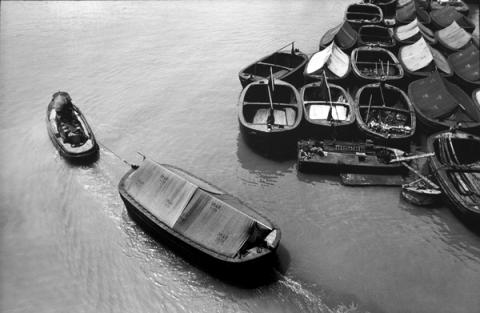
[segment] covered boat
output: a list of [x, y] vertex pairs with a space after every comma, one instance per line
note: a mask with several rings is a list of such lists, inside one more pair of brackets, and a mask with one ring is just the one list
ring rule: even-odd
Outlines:
[[376, 5], [369, 3], [356, 3], [348, 6], [345, 13], [345, 20], [350, 23], [356, 28], [358, 28], [362, 25], [369, 24], [380, 24], [383, 19], [383, 14], [381, 9]]
[[415, 43], [422, 37], [428, 44], [432, 45], [436, 44], [435, 33], [427, 27], [420, 23], [416, 17], [413, 21], [405, 25], [398, 26], [394, 31], [393, 34], [394, 37], [398, 43], [406, 45]]
[[453, 132], [443, 132], [432, 135], [427, 140], [427, 148], [430, 152], [434, 152], [435, 156], [430, 159], [430, 168], [442, 190], [452, 205], [450, 208], [461, 216], [466, 217], [468, 222], [476, 222], [480, 221], [480, 152], [480, 137], [457, 131]]
[[458, 25], [466, 30], [467, 32], [472, 33], [475, 28], [475, 24], [469, 19], [464, 15], [455, 10], [455, 8], [449, 6], [438, 10], [433, 11], [430, 13], [432, 24], [437, 30], [443, 29], [448, 26], [454, 21], [456, 21]]
[[402, 79], [404, 75], [404, 71], [398, 60], [393, 53], [383, 48], [370, 46], [358, 47], [352, 51], [351, 58], [352, 69], [354, 73], [358, 78], [366, 80], [385, 80], [389, 81]]
[[401, 47], [399, 51], [399, 55], [398, 59], [407, 73], [412, 76], [428, 76], [434, 71], [438, 71], [443, 76], [448, 77], [453, 75], [453, 71], [447, 59], [443, 55], [443, 54], [428, 44], [423, 37], [413, 44]]
[[324, 140], [322, 141], [310, 139], [299, 141], [297, 151], [297, 169], [304, 172], [313, 171], [349, 173], [372, 173], [389, 174], [405, 172], [405, 168], [399, 163], [390, 163], [390, 161], [404, 155], [404, 151], [390, 147], [374, 145], [371, 141], [362, 142], [358, 142], [331, 140]]
[[469, 7], [468, 6], [464, 1], [460, 0], [430, 0], [429, 2], [431, 10], [433, 11], [442, 9], [446, 7], [451, 7], [453, 8], [460, 13], [464, 15], [468, 15], [469, 11]]
[[311, 126], [318, 127], [321, 129], [330, 128], [343, 128], [352, 125], [355, 121], [355, 115], [353, 111], [353, 100], [346, 90], [342, 87], [334, 84], [330, 84], [324, 80], [306, 85], [301, 89], [300, 94], [302, 101], [305, 119]]
[[351, 67], [349, 56], [344, 52], [333, 42], [324, 49], [313, 54], [310, 58], [304, 70], [304, 75], [307, 80], [314, 81], [323, 79], [325, 73], [329, 80], [335, 80], [346, 79], [350, 73]]
[[427, 78], [417, 80], [409, 84], [408, 89], [408, 93], [420, 121], [430, 129], [437, 130], [448, 129], [454, 127], [467, 131], [480, 131], [480, 107], [475, 105], [467, 94], [458, 86], [449, 82], [440, 76], [438, 72], [434, 72]]
[[358, 34], [359, 38], [358, 39], [358, 45], [377, 46], [383, 48], [391, 49], [391, 48], [395, 47], [396, 43], [393, 37], [393, 31], [389, 28], [381, 26], [375, 25], [365, 25], [360, 27]]
[[118, 186], [120, 195], [126, 206], [131, 217], [140, 224], [145, 227], [165, 243], [169, 244], [188, 256], [193, 257], [195, 261], [205, 261], [215, 269], [220, 266], [230, 269], [246, 266], [257, 266], [270, 258], [278, 246], [280, 237], [280, 231], [272, 222], [237, 199], [214, 186], [192, 175], [172, 166], [162, 165], [145, 158], [140, 166], [135, 166], [123, 176]]
[[375, 139], [404, 141], [411, 138], [414, 134], [416, 129], [416, 118], [414, 109], [407, 95], [400, 89], [394, 86], [382, 83], [373, 83], [361, 87], [357, 92], [354, 104], [357, 124], [362, 132], [369, 137]]
[[447, 52], [457, 51], [466, 48], [467, 44], [472, 43], [472, 35], [459, 26], [455, 20], [449, 26], [436, 32], [435, 35], [436, 38], [441, 45], [441, 46], [445, 48]]
[[[49, 136], [54, 145], [62, 156], [73, 161], [81, 161], [88, 160], [98, 155], [99, 148], [94, 135], [85, 117], [77, 106], [71, 103], [71, 99], [67, 92], [59, 92], [52, 95], [52, 99], [47, 108], [46, 117], [47, 128]], [[67, 101], [71, 107], [68, 110], [68, 119], [63, 118], [55, 109], [56, 101]]]
[[345, 21], [333, 28], [328, 30], [323, 36], [320, 41], [319, 50], [325, 49], [327, 47], [333, 42], [341, 49], [347, 51], [353, 48], [357, 42], [358, 37], [358, 33], [352, 27], [348, 22]]
[[464, 85], [471, 86], [480, 86], [480, 56], [478, 47], [473, 44], [470, 44], [464, 49], [455, 53], [451, 54], [448, 59], [451, 65], [456, 76], [460, 78]]
[[417, 6], [416, 1], [412, 0], [397, 8], [395, 17], [397, 24], [407, 24], [416, 19], [421, 23], [426, 25], [431, 23], [431, 19], [428, 13], [422, 8]]
[[[288, 45], [265, 57], [255, 62], [243, 69], [239, 73], [239, 77], [242, 87], [244, 87], [250, 83], [256, 81], [263, 79], [268, 78], [270, 74], [270, 69], [272, 69], [274, 77], [285, 81], [297, 86], [303, 84], [303, 75], [302, 77], [303, 70], [308, 60], [308, 56], [294, 48], [294, 41]], [[291, 46], [291, 51], [283, 51], [287, 46]]]

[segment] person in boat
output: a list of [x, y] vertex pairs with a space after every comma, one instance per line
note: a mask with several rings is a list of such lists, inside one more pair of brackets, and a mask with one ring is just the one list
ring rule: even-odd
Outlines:
[[53, 106], [56, 113], [56, 122], [59, 133], [65, 143], [69, 143], [73, 145], [80, 145], [85, 142], [87, 136], [85, 134], [82, 127], [80, 122], [74, 113], [72, 101], [70, 96], [68, 93], [59, 91], [53, 95]]

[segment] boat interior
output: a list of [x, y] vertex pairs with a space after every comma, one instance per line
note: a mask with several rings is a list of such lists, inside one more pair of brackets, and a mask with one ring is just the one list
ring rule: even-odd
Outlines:
[[379, 26], [371, 25], [364, 25], [359, 30], [359, 37], [361, 42], [368, 45], [389, 46], [395, 46], [395, 41], [390, 30], [388, 28]]
[[306, 59], [300, 55], [294, 54], [287, 52], [277, 52], [260, 61], [253, 64], [244, 70], [244, 74], [249, 75], [253, 75], [261, 77], [270, 77], [270, 69], [272, 69], [273, 76], [277, 78], [287, 74], [302, 64]]
[[368, 49], [366, 50], [358, 49], [353, 52], [357, 55], [354, 56], [355, 60], [354, 64], [361, 75], [374, 79], [383, 77], [388, 78], [400, 77], [403, 76], [403, 70], [401, 65], [396, 59], [393, 55], [384, 50], [374, 50]]
[[374, 23], [378, 23], [382, 20], [383, 16], [382, 12], [379, 7], [375, 5], [358, 3], [359, 4], [353, 4], [348, 7], [346, 13], [346, 17], [345, 15], [347, 21], [356, 22], [367, 23], [365, 22]]
[[[49, 119], [51, 127], [56, 138], [59, 139], [56, 141], [64, 147], [64, 148], [73, 153], [81, 153], [87, 151], [93, 147], [93, 144], [88, 128], [80, 114], [75, 110], [74, 111], [75, 117], [80, 125], [82, 134], [81, 136], [74, 136], [74, 140], [69, 141], [64, 138], [58, 128], [56, 117], [56, 110], [51, 110], [49, 115]], [[68, 125], [65, 126], [68, 128]]]
[[313, 121], [325, 121], [346, 122], [351, 119], [351, 107], [347, 97], [345, 94], [344, 90], [334, 85], [329, 85], [329, 91], [327, 88], [320, 86], [310, 86], [305, 88], [303, 97], [303, 101], [306, 113], [309, 119]]

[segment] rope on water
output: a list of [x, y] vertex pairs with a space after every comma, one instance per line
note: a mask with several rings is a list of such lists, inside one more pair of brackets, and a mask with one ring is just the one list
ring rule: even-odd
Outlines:
[[105, 149], [111, 153], [117, 158], [124, 163], [133, 168], [137, 168], [139, 166], [131, 163], [126, 160], [120, 156], [111, 149], [104, 144], [98, 141], [97, 141], [99, 145], [100, 145]]

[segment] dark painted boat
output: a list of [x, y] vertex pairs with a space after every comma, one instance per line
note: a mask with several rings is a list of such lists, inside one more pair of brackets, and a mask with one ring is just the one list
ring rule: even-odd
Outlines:
[[382, 83], [374, 83], [363, 86], [358, 90], [355, 98], [354, 107], [356, 116], [357, 124], [362, 132], [369, 137], [375, 139], [394, 141], [406, 141], [414, 135], [416, 128], [416, 120], [415, 111], [407, 95], [400, 89], [394, 86]]
[[431, 0], [429, 3], [432, 11], [442, 9], [446, 7], [451, 7], [453, 8], [460, 13], [467, 16], [469, 12], [469, 7], [464, 1], [460, 0]]
[[353, 27], [358, 29], [361, 25], [372, 24], [380, 24], [383, 20], [383, 14], [381, 9], [376, 5], [368, 3], [356, 3], [348, 6], [345, 13], [345, 20], [350, 23]]
[[406, 73], [411, 76], [422, 77], [429, 76], [432, 72], [437, 71], [444, 77], [449, 77], [453, 75], [453, 70], [446, 57], [439, 51], [428, 44], [422, 36], [419, 40], [412, 44], [401, 47], [398, 54], [398, 58]]
[[309, 84], [301, 88], [300, 95], [303, 107], [305, 120], [322, 134], [333, 128], [337, 131], [350, 126], [355, 122], [355, 115], [353, 111], [353, 100], [347, 91], [342, 87], [338, 85], [328, 83], [324, 80]]
[[[269, 81], [265, 79], [250, 84], [244, 88], [240, 95], [238, 106], [238, 117], [241, 131], [251, 145], [261, 147], [270, 147], [267, 152], [274, 152], [282, 146], [286, 149], [288, 143], [291, 143], [293, 148], [296, 142], [298, 134], [298, 129], [303, 116], [303, 111], [299, 94], [296, 88], [291, 84], [278, 80], [274, 80], [274, 90], [270, 92]], [[273, 111], [270, 102], [270, 95], [273, 106]]]
[[315, 81], [322, 80], [325, 74], [329, 80], [344, 80], [349, 76], [351, 69], [349, 55], [344, 52], [333, 42], [324, 49], [313, 54], [305, 67], [304, 76], [307, 81]]
[[461, 217], [466, 217], [468, 222], [476, 222], [480, 221], [480, 152], [480, 137], [457, 131], [455, 132], [443, 132], [432, 135], [427, 140], [427, 149], [436, 155], [430, 159], [430, 168], [442, 190], [452, 205], [450, 207], [455, 213], [459, 213]]
[[475, 24], [468, 18], [464, 15], [460, 13], [452, 7], [446, 7], [441, 9], [430, 12], [431, 20], [433, 28], [434, 26], [438, 30], [442, 29], [450, 25], [454, 21], [456, 21], [458, 25], [466, 30], [467, 32], [472, 33], [475, 28]]
[[[276, 79], [280, 79], [290, 83], [296, 86], [299, 86], [303, 84], [303, 70], [308, 60], [308, 56], [297, 49], [294, 48], [294, 44], [293, 42], [288, 45], [265, 57], [255, 62], [243, 69], [239, 73], [239, 79], [243, 88], [252, 82], [268, 78], [270, 74], [270, 69], [272, 69], [273, 75]], [[283, 51], [287, 46], [291, 46], [291, 51]]]
[[448, 53], [458, 51], [464, 48], [469, 44], [472, 44], [472, 35], [468, 32], [459, 26], [455, 20], [450, 25], [445, 28], [440, 30], [435, 33], [435, 36], [439, 44], [443, 47], [445, 52]]
[[360, 27], [358, 34], [358, 44], [360, 45], [373, 46], [377, 46], [382, 48], [391, 49], [395, 47], [396, 43], [395, 39], [393, 37], [393, 32], [391, 28], [375, 25], [365, 25]]
[[393, 35], [396, 41], [400, 44], [407, 45], [412, 44], [416, 42], [422, 37], [428, 44], [432, 45], [436, 44], [435, 33], [427, 27], [418, 21], [418, 19], [414, 19], [413, 21], [405, 25], [401, 25], [394, 29]]
[[407, 24], [411, 22], [416, 18], [421, 24], [427, 25], [431, 23], [431, 18], [427, 11], [416, 5], [416, 1], [411, 1], [402, 6], [397, 8], [395, 18], [397, 24]]
[[478, 47], [473, 44], [470, 44], [464, 49], [458, 52], [451, 54], [448, 59], [453, 69], [456, 76], [460, 79], [463, 86], [470, 86], [474, 88], [480, 86], [480, 56]]
[[345, 21], [333, 28], [328, 30], [321, 38], [319, 46], [319, 50], [322, 50], [329, 46], [333, 41], [341, 49], [345, 51], [351, 50], [356, 44], [358, 39], [358, 35], [357, 31], [353, 29], [351, 25]]
[[303, 172], [314, 171], [344, 173], [377, 173], [382, 174], [405, 173], [405, 167], [398, 163], [390, 163], [391, 160], [403, 156], [405, 152], [398, 149], [375, 145], [369, 140], [362, 143], [358, 142], [331, 140], [318, 141], [310, 139], [299, 141], [297, 151], [297, 166], [298, 170]]
[[440, 130], [449, 129], [455, 127], [461, 130], [472, 132], [476, 132], [480, 131], [480, 107], [474, 104], [469, 96], [458, 86], [441, 77], [438, 72], [434, 72], [429, 77], [417, 80], [409, 84], [408, 89], [408, 93], [419, 119], [425, 126], [431, 130]]
[[359, 78], [366, 81], [376, 81], [380, 80], [385, 81], [389, 81], [402, 79], [404, 75], [404, 70], [395, 55], [391, 52], [383, 48], [370, 46], [363, 46], [353, 50], [351, 56], [352, 72]]
[[82, 133], [81, 139], [77, 142], [73, 143], [67, 139], [62, 137], [59, 127], [62, 127], [61, 122], [57, 122], [57, 114], [54, 108], [54, 99], [57, 95], [62, 94], [69, 98], [68, 94], [64, 92], [57, 92], [52, 97], [52, 99], [47, 108], [46, 115], [46, 123], [49, 136], [54, 145], [61, 155], [66, 158], [73, 161], [86, 161], [97, 156], [99, 148], [94, 135], [85, 117], [77, 106], [72, 104], [74, 117], [77, 121], [81, 129], [78, 131]]
[[274, 252], [278, 246], [281, 234], [279, 229], [269, 220], [234, 197], [214, 186], [180, 169], [167, 165], [162, 165], [146, 158], [140, 166], [133, 166], [122, 178], [118, 186], [120, 195], [126, 206], [130, 216], [163, 242], [175, 248], [196, 262], [201, 262], [210, 265], [215, 269], [226, 269], [255, 268], [256, 266], [268, 264]]

